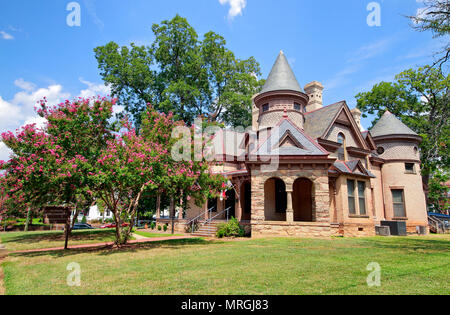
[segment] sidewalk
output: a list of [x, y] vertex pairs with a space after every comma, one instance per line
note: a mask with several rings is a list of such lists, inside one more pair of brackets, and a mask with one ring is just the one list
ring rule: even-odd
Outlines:
[[[196, 238], [191, 236], [175, 236], [171, 237], [166, 237], [144, 238], [129, 241], [126, 245], [149, 243], [165, 241], [174, 240], [180, 240]], [[100, 248], [114, 245], [114, 242], [109, 242], [105, 243], [87, 244], [69, 246], [68, 250], [91, 249]], [[54, 248], [35, 249], [31, 250], [19, 251], [8, 252], [8, 254], [36, 253], [42, 252], [46, 252], [59, 251], [64, 250], [64, 247], [58, 247]]]

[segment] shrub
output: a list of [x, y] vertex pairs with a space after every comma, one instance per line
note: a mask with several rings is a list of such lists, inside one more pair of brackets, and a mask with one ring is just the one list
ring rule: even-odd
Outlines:
[[158, 226], [158, 231], [161, 231], [162, 229], [162, 228], [159, 224]]
[[245, 233], [244, 229], [239, 225], [239, 223], [237, 219], [233, 217], [228, 223], [225, 223], [218, 225], [218, 229], [216, 234], [218, 238], [229, 237], [242, 237], [246, 234]]
[[156, 226], [155, 222], [152, 222], [150, 226], [151, 229], [154, 230]]
[[86, 216], [83, 216], [82, 221], [81, 223], [85, 223], [83, 224], [87, 223], [87, 219]]
[[166, 232], [168, 228], [168, 226], [166, 223], [163, 228], [164, 230], [164, 232]]

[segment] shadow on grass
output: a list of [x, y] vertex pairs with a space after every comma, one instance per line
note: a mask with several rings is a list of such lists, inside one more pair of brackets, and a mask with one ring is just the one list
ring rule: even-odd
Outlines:
[[421, 239], [420, 238], [404, 237], [375, 237], [377, 238], [364, 239], [360, 239], [361, 244], [376, 248], [398, 250], [416, 251], [420, 250], [432, 252], [449, 252], [450, 244], [450, 240], [434, 239], [425, 238]]
[[[52, 232], [28, 232], [30, 233], [22, 232], [12, 232], [8, 236], [8, 233], [3, 235], [3, 242], [5, 245], [9, 243], [24, 243], [28, 244], [37, 243], [45, 241], [51, 242], [55, 242], [59, 241], [64, 242], [64, 233], [59, 231], [54, 231]], [[107, 230], [95, 230], [77, 231], [73, 231], [70, 237], [69, 241], [85, 241], [101, 239], [107, 238], [109, 237], [114, 238], [114, 230], [109, 229]]]
[[106, 256], [123, 253], [137, 252], [143, 250], [149, 250], [159, 248], [164, 248], [174, 250], [185, 248], [191, 246], [221, 244], [223, 242], [212, 240], [207, 240], [200, 238], [192, 238], [190, 239], [177, 239], [173, 240], [157, 241], [146, 243], [140, 243], [127, 245], [119, 248], [115, 246], [105, 246], [90, 248], [49, 251], [22, 253], [11, 253], [10, 256], [15, 257], [23, 257], [27, 258], [45, 256], [50, 256], [54, 258], [60, 258], [87, 253], [91, 253]]

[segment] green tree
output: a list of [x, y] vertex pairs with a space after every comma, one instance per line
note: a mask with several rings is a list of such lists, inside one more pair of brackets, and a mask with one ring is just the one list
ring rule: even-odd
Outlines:
[[[447, 0], [424, 0], [423, 3], [425, 7], [420, 10], [416, 16], [409, 16], [412, 22], [412, 27], [417, 30], [422, 32], [427, 31], [431, 31], [435, 38], [444, 37], [450, 35], [450, 2]], [[450, 59], [450, 44], [447, 40], [447, 43], [437, 55], [439, 55], [433, 66], [438, 66], [440, 67]]]
[[152, 30], [155, 36], [154, 42], [148, 47], [133, 45], [120, 47], [114, 41], [94, 49], [101, 75], [105, 83], [111, 86], [113, 95], [118, 97], [125, 106], [126, 113], [131, 115], [136, 126], [140, 126], [142, 115], [148, 103], [152, 103], [156, 110], [166, 113], [173, 112], [176, 119], [181, 119], [190, 125], [197, 116], [202, 115], [212, 121], [218, 121], [234, 126], [249, 126], [251, 122], [251, 99], [261, 88], [263, 81], [256, 79], [260, 73], [260, 66], [253, 57], [246, 60], [239, 59], [227, 48], [225, 38], [213, 32], [206, 33], [203, 40], [199, 40], [196, 32], [186, 19], [177, 15], [172, 20], [153, 25]]
[[[421, 143], [422, 173], [424, 183], [428, 186], [430, 177], [442, 172], [448, 173], [450, 165], [450, 126], [449, 122], [450, 110], [450, 96], [449, 92], [450, 82], [450, 75], [445, 76], [440, 70], [427, 66], [417, 70], [409, 69], [397, 75], [394, 82], [382, 82], [374, 86], [370, 92], [360, 93], [356, 96], [357, 102], [357, 107], [363, 112], [363, 116], [372, 115], [377, 115], [374, 124], [387, 109], [394, 114], [419, 135], [423, 137], [423, 142]], [[430, 191], [431, 195], [435, 191]], [[435, 185], [429, 188], [433, 189]]]

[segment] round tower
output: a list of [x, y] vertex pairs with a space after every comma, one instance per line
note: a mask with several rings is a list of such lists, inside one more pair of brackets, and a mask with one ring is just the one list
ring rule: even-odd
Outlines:
[[303, 91], [298, 82], [283, 52], [280, 53], [272, 69], [260, 94], [254, 98], [254, 103], [259, 111], [258, 125], [258, 129], [264, 129], [276, 126], [286, 116], [299, 127], [303, 129], [304, 115], [309, 98]]
[[384, 160], [381, 171], [386, 217], [387, 220], [406, 221], [409, 232], [415, 232], [416, 226], [428, 226], [426, 202], [422, 184], [420, 154], [419, 145], [422, 140], [422, 138], [398, 119], [391, 113], [388, 110], [370, 131], [377, 146], [376, 155]]

